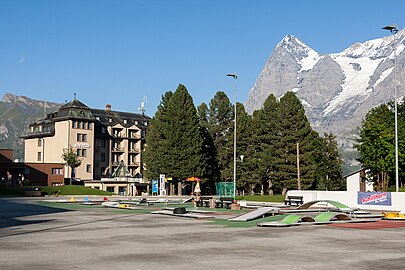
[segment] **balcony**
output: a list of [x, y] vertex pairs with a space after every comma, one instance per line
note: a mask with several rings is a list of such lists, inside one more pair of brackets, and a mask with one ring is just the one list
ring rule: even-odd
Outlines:
[[131, 148], [133, 149], [129, 149], [129, 153], [139, 154], [140, 153], [140, 149], [138, 148]]
[[112, 149], [112, 152], [124, 152], [124, 148], [120, 147], [116, 147]]
[[138, 140], [141, 139], [141, 134], [135, 133], [137, 134], [129, 134], [131, 135], [127, 138], [134, 140]]
[[131, 162], [127, 165], [130, 167], [139, 167], [140, 166], [140, 162], [138, 161], [133, 161], [135, 162]]

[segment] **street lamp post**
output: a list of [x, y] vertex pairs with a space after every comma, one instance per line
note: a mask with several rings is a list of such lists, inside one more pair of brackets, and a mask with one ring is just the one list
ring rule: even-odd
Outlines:
[[234, 168], [233, 191], [233, 196], [235, 200], [236, 198], [236, 134], [237, 126], [236, 122], [237, 116], [236, 108], [237, 92], [237, 81], [238, 75], [235, 73], [231, 73], [226, 75], [234, 78]]
[[396, 34], [398, 31], [397, 24], [392, 24], [394, 25], [389, 25], [382, 28], [382, 29], [390, 31], [393, 34], [394, 38], [394, 96], [395, 116], [395, 160], [396, 180], [396, 192], [400, 191], [399, 190], [399, 185], [398, 158], [398, 123], [397, 102], [397, 92], [396, 71], [396, 48]]

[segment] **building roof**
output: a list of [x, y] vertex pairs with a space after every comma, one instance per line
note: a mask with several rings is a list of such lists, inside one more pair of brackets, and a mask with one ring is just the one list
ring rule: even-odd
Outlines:
[[60, 110], [69, 108], [73, 108], [89, 110], [91, 109], [86, 105], [75, 98], [73, 100], [63, 105], [58, 109]]
[[[34, 127], [34, 131], [29, 131], [21, 137], [26, 138], [37, 137], [38, 135], [45, 136], [54, 136], [54, 122], [70, 119], [83, 120], [95, 122], [108, 126], [112, 126], [119, 124], [126, 128], [134, 125], [140, 127], [146, 127], [150, 117], [140, 114], [126, 112], [112, 111], [110, 104], [105, 110], [99, 109], [92, 109], [80, 101], [75, 98], [73, 100], [61, 106], [57, 111], [47, 114], [47, 116], [30, 125], [30, 126]], [[42, 126], [42, 131], [38, 130], [37, 126]]]

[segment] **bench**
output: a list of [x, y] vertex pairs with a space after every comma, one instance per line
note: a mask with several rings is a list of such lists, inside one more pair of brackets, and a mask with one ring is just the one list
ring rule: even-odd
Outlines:
[[200, 197], [199, 200], [194, 201], [196, 202], [196, 206], [198, 206], [203, 207], [201, 206], [209, 207], [209, 200], [213, 198], [211, 197]]
[[294, 204], [298, 206], [303, 204], [303, 196], [287, 196], [287, 197], [284, 201], [285, 205], [289, 205], [292, 206]]
[[232, 204], [234, 201], [235, 200], [231, 197], [220, 197], [220, 199], [219, 200], [215, 202], [215, 207], [218, 208], [222, 208], [224, 207], [230, 209]]

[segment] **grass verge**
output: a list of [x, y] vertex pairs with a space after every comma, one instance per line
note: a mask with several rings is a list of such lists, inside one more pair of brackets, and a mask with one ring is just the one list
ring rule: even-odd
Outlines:
[[44, 195], [51, 195], [55, 192], [56, 192], [60, 191], [59, 195], [101, 195], [110, 196], [115, 194], [113, 193], [96, 189], [92, 188], [74, 185], [66, 185], [64, 186], [45, 186], [41, 187], [41, 190]]
[[284, 200], [285, 196], [281, 195], [275, 195], [271, 196], [265, 195], [267, 196], [253, 195], [246, 195], [244, 196], [237, 196], [236, 199], [239, 200], [255, 201], [260, 202], [284, 202]]

